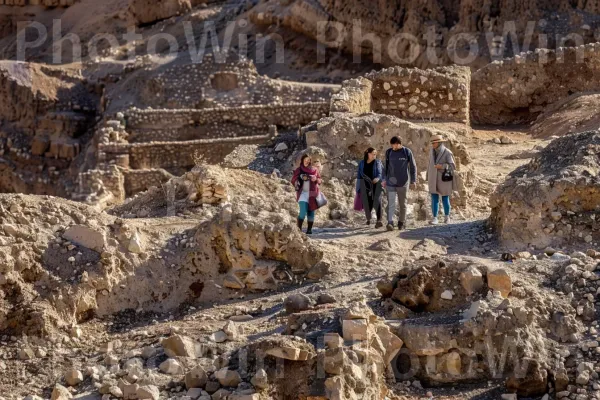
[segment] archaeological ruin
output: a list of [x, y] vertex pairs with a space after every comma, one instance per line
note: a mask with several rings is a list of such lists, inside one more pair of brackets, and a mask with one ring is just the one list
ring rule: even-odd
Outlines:
[[[600, 400], [600, 158], [599, 1], [460, 1], [196, 0], [0, 0], [0, 400], [415, 400], [419, 399]], [[370, 147], [383, 164], [393, 135], [413, 152], [417, 182], [406, 190], [406, 221], [387, 210], [395, 194], [389, 187], [389, 168], [378, 183], [376, 163], [357, 172]], [[364, 208], [377, 205], [378, 184], [382, 193], [380, 224]], [[296, 169], [307, 154], [321, 178]], [[435, 205], [450, 172], [452, 194]], [[304, 187], [308, 187], [308, 231], [303, 216]], [[451, 150], [453, 163], [439, 160], [439, 148]], [[293, 186], [294, 172], [300, 180], [314, 177], [313, 184]]]

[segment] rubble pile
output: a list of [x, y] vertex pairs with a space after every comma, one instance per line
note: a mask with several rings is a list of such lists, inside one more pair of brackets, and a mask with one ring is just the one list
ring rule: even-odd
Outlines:
[[514, 171], [503, 184], [498, 187], [490, 199], [492, 210], [490, 222], [504, 245], [515, 248], [534, 246], [542, 249], [547, 246], [575, 245], [582, 246], [596, 246], [600, 240], [600, 220], [598, 204], [600, 204], [600, 157], [600, 134], [597, 130], [583, 133], [568, 135], [553, 141], [528, 164]]
[[[385, 299], [383, 311], [391, 319], [386, 322], [405, 344], [395, 362], [396, 377], [405, 380], [412, 377], [427, 385], [454, 384], [462, 382], [505, 379], [507, 391], [528, 397], [560, 392], [577, 393], [589, 383], [576, 378], [583, 371], [575, 365], [585, 359], [596, 359], [597, 332], [595, 327], [584, 328], [595, 316], [594, 298], [589, 299], [588, 292], [595, 292], [594, 286], [573, 285], [584, 274], [595, 283], [598, 262], [584, 255], [578, 259], [555, 259], [519, 261], [517, 265], [508, 267], [479, 264], [467, 259], [448, 258], [441, 261], [423, 261], [402, 270], [393, 280], [380, 282], [378, 288]], [[556, 296], [546, 288], [556, 282], [558, 291], [565, 288], [569, 296]], [[592, 362], [588, 372], [596, 370]], [[519, 280], [515, 279], [519, 270]]]

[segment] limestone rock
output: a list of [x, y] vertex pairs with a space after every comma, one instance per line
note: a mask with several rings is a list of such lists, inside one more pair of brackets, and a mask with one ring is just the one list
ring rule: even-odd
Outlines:
[[499, 268], [488, 272], [487, 275], [488, 287], [493, 290], [499, 291], [503, 297], [507, 298], [512, 290], [512, 281], [505, 269]]
[[129, 10], [134, 16], [138, 24], [148, 24], [175, 16], [190, 11], [192, 7], [190, 0], [161, 0], [160, 2], [156, 2], [149, 0], [132, 0], [130, 3]]
[[268, 381], [268, 377], [266, 371], [263, 369], [259, 369], [253, 377], [252, 376], [251, 382], [252, 384], [256, 389], [263, 390], [267, 389], [269, 385]]
[[136, 393], [138, 399], [157, 400], [159, 400], [160, 395], [160, 391], [157, 386], [151, 385], [149, 385], [145, 386], [140, 386]]
[[312, 307], [312, 300], [307, 296], [303, 294], [295, 294], [286, 298], [284, 302], [284, 306], [287, 313], [290, 314], [308, 310]]
[[128, 247], [128, 251], [135, 254], [141, 254], [143, 251], [143, 245], [142, 240], [138, 232], [136, 232], [131, 238], [129, 241]]
[[99, 253], [103, 252], [106, 246], [106, 237], [104, 233], [83, 225], [75, 225], [68, 228], [63, 235], [63, 238], [71, 242], [76, 243]]
[[51, 400], [68, 400], [73, 398], [72, 394], [70, 393], [68, 389], [61, 385], [57, 384], [53, 390], [51, 396]]
[[225, 387], [237, 387], [241, 382], [241, 377], [237, 371], [229, 370], [227, 367], [222, 369], [215, 372], [215, 376], [221, 385]]
[[368, 340], [369, 336], [368, 329], [368, 321], [365, 319], [354, 319], [352, 320], [344, 320], [342, 326], [343, 332], [343, 336], [344, 340], [349, 341], [357, 341]]
[[76, 386], [83, 382], [83, 375], [81, 371], [74, 369], [70, 369], [65, 375], [65, 379], [66, 383], [70, 386]]
[[476, 293], [483, 289], [484, 284], [483, 280], [483, 276], [479, 269], [472, 265], [465, 269], [460, 275], [460, 281], [462, 286], [469, 295]]
[[163, 346], [165, 353], [168, 357], [184, 357], [195, 358], [203, 356], [205, 352], [205, 348], [202, 344], [195, 342], [192, 338], [176, 335], [162, 341], [161, 345]]
[[208, 376], [203, 368], [199, 366], [197, 366], [185, 375], [185, 384], [187, 389], [198, 388], [204, 388], [208, 380]]
[[171, 358], [166, 360], [162, 363], [160, 364], [159, 369], [164, 373], [170, 375], [181, 375], [185, 372], [184, 371], [183, 367], [180, 362], [176, 360]]

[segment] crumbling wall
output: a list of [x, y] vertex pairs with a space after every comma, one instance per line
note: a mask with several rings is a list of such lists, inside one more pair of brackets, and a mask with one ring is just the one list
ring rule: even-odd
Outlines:
[[131, 196], [140, 192], [147, 190], [151, 187], [159, 187], [164, 183], [169, 181], [174, 176], [163, 169], [146, 169], [140, 170], [122, 169], [121, 171], [124, 177], [124, 189], [127, 196]]
[[[562, 343], [580, 343], [585, 324], [594, 314], [593, 302], [579, 303], [585, 312], [577, 312], [570, 299], [562, 297], [548, 297], [541, 287], [525, 285], [523, 265], [510, 268], [500, 262], [478, 263], [465, 259], [445, 258], [437, 261], [419, 261], [401, 269], [395, 278], [379, 282], [378, 287], [385, 300], [388, 324], [404, 345], [394, 363], [397, 379], [417, 379], [427, 385], [457, 384], [461, 382], [485, 381], [492, 379], [505, 379], [507, 391], [523, 397], [533, 397], [545, 394], [552, 379], [557, 392], [565, 390], [569, 380], [563, 363], [553, 359], [554, 352], [568, 347]], [[557, 276], [567, 263], [535, 266]], [[502, 369], [490, 360], [501, 354], [503, 358]], [[541, 276], [533, 275], [526, 278], [536, 280]], [[557, 376], [562, 369], [564, 378]], [[511, 308], [504, 307], [510, 302]], [[567, 280], [577, 279], [570, 276]], [[545, 311], [539, 312], [541, 306]]]
[[470, 83], [471, 78], [470, 69], [466, 67], [448, 67], [426, 70], [393, 67], [369, 74], [365, 77], [373, 82], [372, 97], [372, 111], [377, 113], [393, 115], [407, 119], [420, 120], [432, 120], [454, 122], [469, 124], [469, 105]]
[[527, 123], [534, 121], [547, 107], [566, 98], [575, 93], [600, 90], [600, 44], [590, 44], [572, 48], [561, 48], [557, 51], [542, 49], [522, 54], [512, 58], [495, 61], [473, 74], [471, 85], [471, 117], [474, 123], [499, 125]]
[[528, 164], [514, 171], [496, 190], [490, 199], [492, 210], [490, 224], [495, 230], [501, 242], [508, 247], [519, 249], [529, 245], [543, 248], [550, 245], [576, 244], [585, 245], [600, 243], [600, 222], [598, 206], [600, 202], [600, 158], [600, 133], [592, 131], [583, 133], [564, 136], [551, 142], [540, 154]]
[[331, 113], [340, 112], [346, 113], [361, 114], [370, 112], [372, 109], [372, 97], [371, 93], [373, 88], [373, 83], [371, 80], [361, 77], [355, 79], [351, 79], [343, 82], [340, 92], [332, 96], [330, 110]]
[[0, 66], [0, 122], [2, 126], [2, 133], [0, 137], [0, 153], [10, 166], [10, 182], [0, 182], [0, 191], [11, 192], [18, 186], [20, 192], [68, 196], [72, 190], [69, 166], [84, 147], [88, 138], [84, 134], [95, 122], [96, 114], [100, 108], [100, 99], [103, 86], [86, 81], [77, 69], [53, 67], [32, 63], [1, 61]]

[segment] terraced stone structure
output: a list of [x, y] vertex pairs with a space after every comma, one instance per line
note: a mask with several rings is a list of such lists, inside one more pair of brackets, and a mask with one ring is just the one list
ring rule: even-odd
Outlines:
[[348, 112], [358, 114], [372, 112], [391, 115], [407, 120], [455, 122], [467, 125], [470, 123], [470, 69], [463, 67], [444, 67], [431, 70], [410, 69], [399, 67], [394, 67], [371, 73], [362, 78], [348, 80], [343, 83], [341, 92], [333, 96], [331, 112]]
[[199, 159], [210, 164], [219, 163], [240, 144], [264, 144], [277, 135], [278, 129], [296, 129], [329, 113], [331, 95], [339, 88], [335, 85], [308, 85], [280, 81], [259, 75], [252, 61], [233, 53], [206, 55], [200, 64], [187, 63], [162, 69], [145, 80], [141, 90], [137, 87], [139, 80], [134, 80], [130, 88], [136, 91], [138, 108], [111, 108], [104, 121], [97, 128], [94, 145], [96, 165], [78, 176], [79, 183], [75, 198], [86, 201], [121, 202], [127, 197], [187, 172]]

